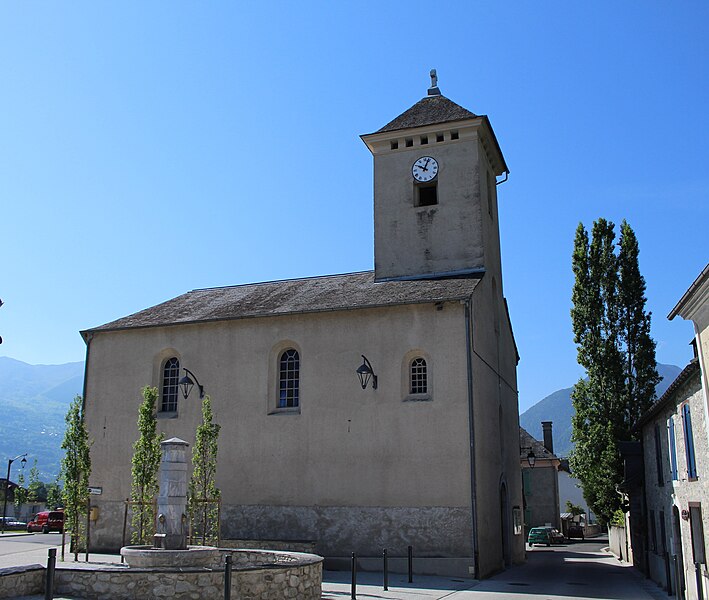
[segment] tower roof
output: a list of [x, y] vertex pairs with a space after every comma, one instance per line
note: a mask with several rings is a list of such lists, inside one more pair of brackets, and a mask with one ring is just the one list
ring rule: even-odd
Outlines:
[[388, 132], [403, 129], [423, 126], [474, 118], [478, 116], [442, 95], [428, 95], [415, 104], [410, 108], [380, 129], [376, 133]]

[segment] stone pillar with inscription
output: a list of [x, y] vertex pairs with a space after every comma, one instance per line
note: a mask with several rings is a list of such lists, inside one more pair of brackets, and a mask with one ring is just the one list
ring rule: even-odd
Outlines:
[[157, 526], [156, 545], [168, 550], [183, 550], [187, 548], [187, 464], [186, 451], [189, 444], [178, 438], [172, 438], [161, 442], [162, 456], [159, 474], [159, 493], [157, 501], [158, 522]]

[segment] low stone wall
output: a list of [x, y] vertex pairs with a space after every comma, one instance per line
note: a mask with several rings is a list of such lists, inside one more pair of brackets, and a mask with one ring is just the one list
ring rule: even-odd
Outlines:
[[220, 564], [210, 568], [195, 569], [183, 568], [136, 568], [109, 567], [93, 570], [65, 568], [56, 569], [55, 593], [97, 600], [142, 600], [168, 598], [178, 600], [222, 600], [224, 596], [224, 582], [223, 557], [230, 552], [233, 557], [232, 586], [232, 597], [241, 600], [261, 600], [265, 598], [294, 598], [306, 600], [321, 598], [322, 566], [322, 557], [310, 554], [295, 553], [224, 550], [221, 554]]
[[631, 562], [631, 559], [627, 541], [627, 536], [626, 529], [623, 527], [609, 526], [608, 530], [609, 532], [609, 546], [610, 550], [616, 557], [625, 562]]
[[20, 567], [4, 568], [0, 569], [0, 598], [15, 598], [22, 596], [40, 594], [44, 592], [45, 569], [40, 564]]

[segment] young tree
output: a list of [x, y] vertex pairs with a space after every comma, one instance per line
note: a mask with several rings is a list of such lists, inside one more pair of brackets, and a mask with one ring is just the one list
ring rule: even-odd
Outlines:
[[17, 476], [17, 486], [14, 491], [14, 503], [15, 509], [19, 510], [23, 504], [29, 501], [29, 491], [27, 487], [25, 487], [25, 479], [23, 471], [20, 471]]
[[214, 542], [218, 539], [218, 501], [220, 497], [220, 492], [215, 483], [217, 463], [218, 441], [220, 425], [213, 422], [213, 416], [210, 397], [206, 395], [202, 402], [202, 423], [197, 427], [192, 459], [193, 465], [193, 472], [189, 484], [189, 512], [194, 527], [195, 523], [202, 532], [202, 545]]
[[582, 483], [585, 497], [593, 511], [603, 522], [608, 522], [616, 510], [623, 509], [622, 500], [616, 489], [623, 479], [623, 463], [617, 447], [618, 441], [633, 439], [632, 429], [637, 420], [653, 401], [657, 379], [654, 344], [650, 338], [650, 315], [645, 312], [644, 281], [639, 272], [637, 240], [630, 226], [624, 221], [621, 230], [621, 238], [617, 255], [614, 224], [604, 219], [594, 222], [590, 241], [582, 223], [577, 227], [572, 263], [575, 280], [572, 295], [573, 306], [571, 315], [579, 365], [585, 368], [587, 377], [576, 384], [572, 396], [575, 413], [572, 419], [574, 448], [571, 457], [571, 467]]
[[63, 495], [59, 477], [54, 482], [46, 484], [46, 502], [49, 509], [52, 510], [63, 506]]
[[65, 418], [66, 424], [65, 434], [61, 447], [66, 452], [61, 462], [61, 475], [64, 485], [62, 497], [65, 511], [65, 526], [71, 533], [71, 544], [74, 554], [74, 560], [78, 562], [78, 555], [81, 544], [86, 542], [86, 534], [83, 516], [86, 515], [89, 494], [88, 489], [91, 469], [90, 450], [90, 443], [84, 419], [81, 396], [76, 396], [72, 402]]
[[138, 503], [133, 505], [132, 522], [133, 527], [132, 544], [148, 544], [155, 533], [155, 518], [153, 501], [159, 490], [158, 474], [161, 458], [161, 443], [163, 435], [157, 432], [157, 422], [155, 410], [158, 396], [158, 388], [145, 386], [142, 391], [143, 399], [138, 412], [138, 421], [139, 439], [133, 444], [131, 500]]

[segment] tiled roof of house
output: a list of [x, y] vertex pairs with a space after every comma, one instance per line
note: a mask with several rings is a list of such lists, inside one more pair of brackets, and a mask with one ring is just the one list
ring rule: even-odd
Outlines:
[[695, 357], [679, 374], [666, 390], [662, 396], [641, 416], [637, 424], [632, 428], [636, 431], [649, 421], [667, 405], [674, 401], [675, 394], [679, 387], [689, 380], [691, 376], [699, 371], [699, 363]]
[[184, 324], [191, 323], [304, 313], [346, 310], [398, 305], [460, 300], [470, 298], [481, 276], [405, 281], [374, 282], [374, 271], [355, 273], [194, 290], [155, 306], [97, 327], [87, 330], [82, 333]]
[[431, 95], [424, 98], [376, 132], [378, 133], [442, 123], [473, 118], [478, 116], [441, 95]]
[[520, 454], [520, 460], [526, 460], [528, 455], [529, 449], [531, 448], [537, 460], [548, 460], [557, 459], [556, 455], [547, 450], [543, 443], [531, 436], [524, 428], [520, 427], [519, 430]]

